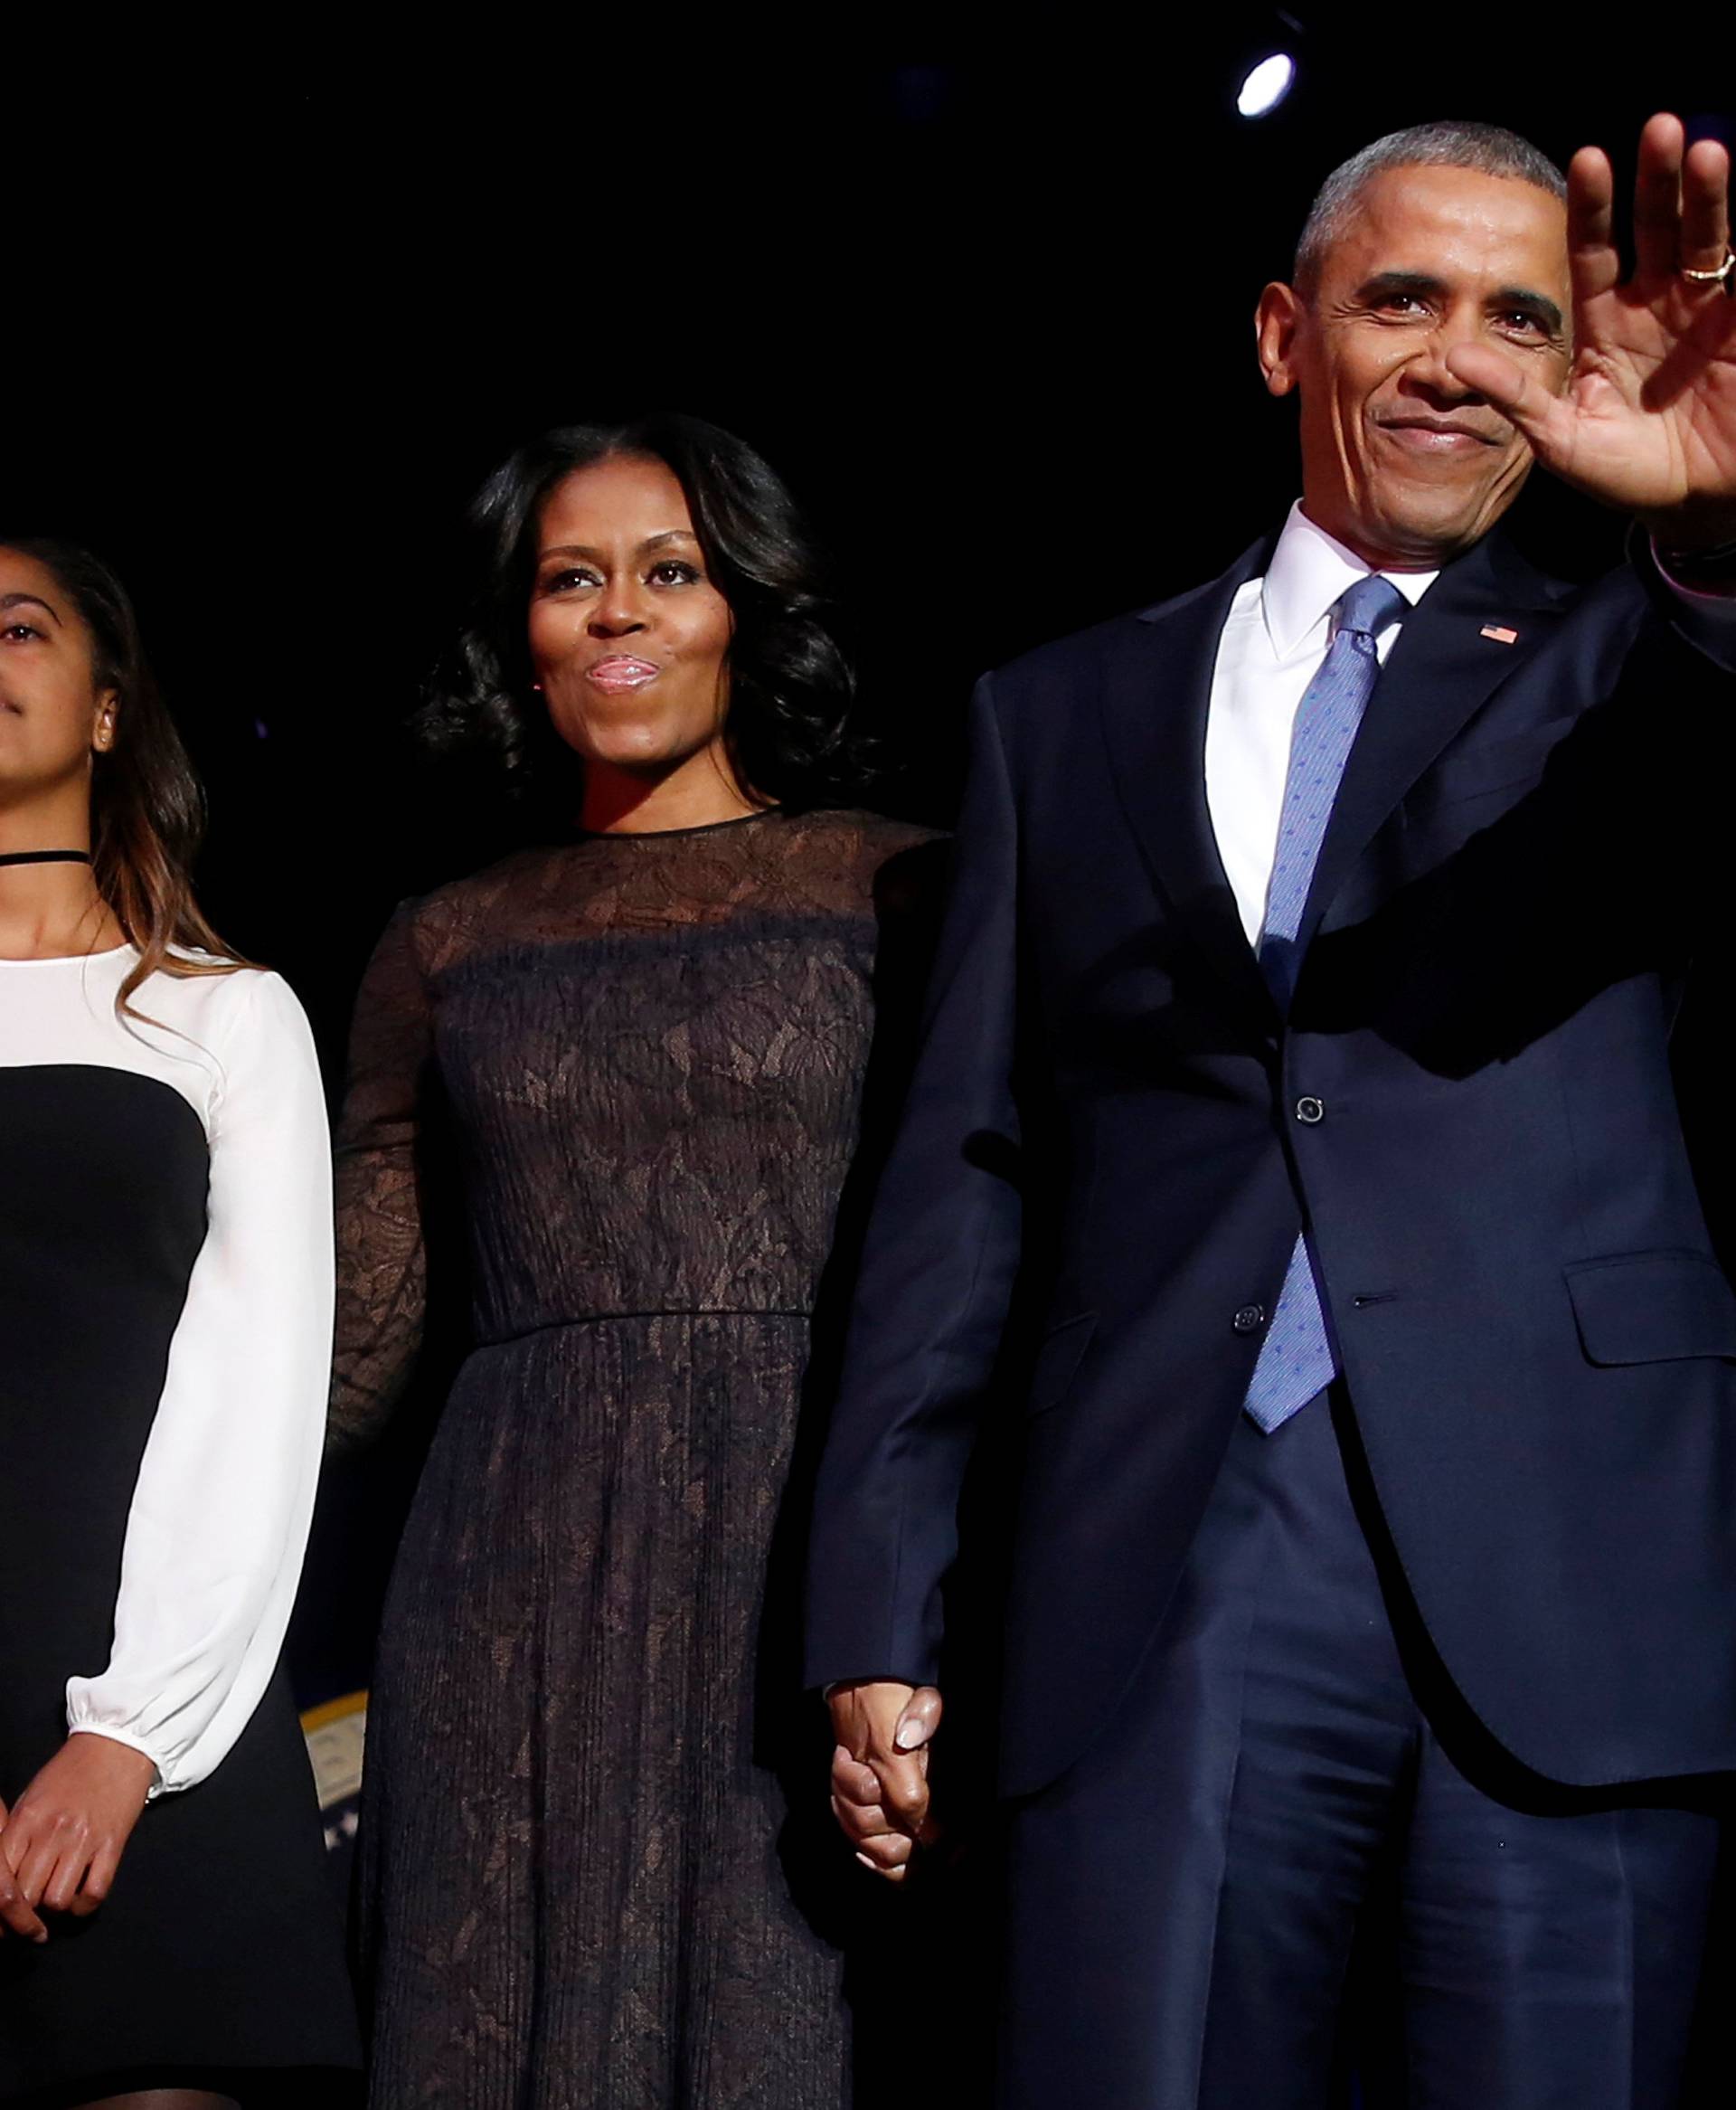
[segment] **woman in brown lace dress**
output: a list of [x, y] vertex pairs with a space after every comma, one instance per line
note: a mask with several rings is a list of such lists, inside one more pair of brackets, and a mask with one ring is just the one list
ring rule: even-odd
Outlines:
[[837, 752], [848, 675], [813, 613], [804, 549], [783, 487], [741, 442], [685, 419], [555, 433], [514, 458], [478, 501], [495, 582], [433, 722], [450, 740], [481, 727], [520, 776], [570, 783], [576, 828], [401, 910], [378, 948], [360, 999], [341, 1146], [337, 1439], [361, 1441], [387, 1415], [424, 1326], [423, 1144], [434, 1123], [452, 1138], [468, 1248], [473, 1344], [439, 1423], [398, 1559], [378, 1647], [361, 1836], [363, 1950], [373, 2016], [373, 2102], [543, 2110], [823, 2110], [850, 2096], [839, 1950], [814, 1917], [836, 1875], [819, 1840], [793, 1842], [774, 1768], [799, 1698], [781, 1637], [796, 1613], [781, 1538], [812, 1318], [858, 1132], [885, 928], [921, 926], [923, 832], [858, 812], [799, 806]]

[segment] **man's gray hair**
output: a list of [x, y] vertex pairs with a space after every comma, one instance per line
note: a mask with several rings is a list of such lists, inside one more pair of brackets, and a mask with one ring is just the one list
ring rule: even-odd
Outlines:
[[1346, 160], [1327, 177], [1313, 203], [1297, 244], [1293, 281], [1304, 292], [1317, 279], [1326, 250], [1342, 235], [1366, 185], [1383, 172], [1420, 166], [1469, 169], [1485, 175], [1526, 182], [1564, 199], [1568, 186], [1561, 170], [1539, 149], [1516, 133], [1493, 125], [1462, 121], [1439, 121], [1404, 128], [1380, 138]]

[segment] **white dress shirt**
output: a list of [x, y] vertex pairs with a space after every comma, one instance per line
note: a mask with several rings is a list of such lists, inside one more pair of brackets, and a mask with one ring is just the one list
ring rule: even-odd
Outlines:
[[[1304, 516], [1299, 502], [1291, 508], [1265, 576], [1246, 582], [1235, 595], [1220, 639], [1210, 695], [1204, 751], [1207, 804], [1220, 854], [1250, 945], [1258, 944], [1273, 867], [1294, 723], [1304, 692], [1323, 664], [1330, 643], [1330, 610], [1351, 586], [1369, 573], [1365, 563]], [[1439, 575], [1438, 571], [1383, 573], [1413, 608]], [[1400, 631], [1397, 619], [1377, 636], [1376, 650], [1383, 662]]]
[[[1222, 631], [1210, 694], [1204, 750], [1206, 799], [1219, 852], [1250, 945], [1258, 945], [1272, 873], [1294, 722], [1303, 694], [1323, 663], [1330, 642], [1329, 610], [1369, 567], [1302, 514], [1299, 500], [1290, 510], [1266, 574], [1239, 588]], [[1736, 663], [1736, 600], [1700, 593], [1669, 580], [1681, 606], [1680, 627], [1701, 648], [1727, 668]], [[1436, 572], [1383, 572], [1413, 609], [1439, 575]], [[1376, 638], [1377, 652], [1383, 663], [1402, 627], [1397, 619]]]
[[0, 1065], [72, 1064], [127, 1071], [159, 1081], [182, 1095], [203, 1127], [210, 1156], [206, 1235], [192, 1273], [129, 1510], [108, 1661], [67, 1664], [68, 1730], [99, 1733], [142, 1751], [158, 1768], [152, 1795], [196, 1784], [216, 1767], [252, 1715], [278, 1661], [299, 1577], [321, 1459], [331, 1351], [334, 1277], [329, 1140], [317, 1058], [302, 1008], [278, 976], [256, 970], [195, 978], [152, 975], [133, 998], [147, 1019], [117, 1017], [114, 997], [138, 955], [128, 946], [89, 957], [0, 962]]

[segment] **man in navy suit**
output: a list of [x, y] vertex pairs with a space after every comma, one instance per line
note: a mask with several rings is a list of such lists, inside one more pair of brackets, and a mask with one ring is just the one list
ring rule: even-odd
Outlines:
[[[1458, 2110], [1656, 2110], [1681, 2100], [1717, 1854], [1717, 1779], [1736, 1766], [1736, 1300], [1712, 1251], [1671, 1083], [1670, 1029], [1690, 966], [1726, 941], [1735, 912], [1726, 848], [1736, 742], [1736, 303], [1729, 296], [1728, 156], [1664, 116], [1641, 137], [1633, 279], [1618, 284], [1608, 159], [1587, 149], [1566, 180], [1526, 142], [1484, 126], [1429, 126], [1376, 143], [1330, 179], [1307, 224], [1293, 283], [1266, 289], [1258, 336], [1268, 388], [1300, 396], [1303, 497], [1285, 525], [1208, 587], [1031, 654], [982, 683], [953, 894], [904, 1124], [878, 1193], [813, 1524], [808, 1668], [833, 1708], [835, 1806], [867, 1865], [900, 1880], [929, 1826], [927, 1777], [961, 1487], [985, 1420], [1021, 1420], [1025, 1459], [1012, 1556], [1001, 1767], [1010, 1805], [1004, 2102], [1116, 2110], [1321, 2110], [1356, 2067], [1368, 2102]], [[1637, 519], [1633, 565], [1585, 590], [1536, 573], [1497, 527], [1534, 459]], [[1031, 1319], [1035, 1358], [1010, 1385], [1006, 1352]]]

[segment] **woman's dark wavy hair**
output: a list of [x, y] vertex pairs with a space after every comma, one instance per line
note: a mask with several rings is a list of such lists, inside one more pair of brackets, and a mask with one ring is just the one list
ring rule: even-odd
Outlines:
[[[149, 976], [159, 971], [180, 977], [231, 972], [249, 963], [223, 944], [197, 905], [190, 876], [206, 823], [203, 788], [152, 676], [132, 601], [113, 570], [92, 552], [60, 536], [0, 536], [0, 545], [32, 559], [48, 570], [79, 615], [92, 640], [94, 688], [117, 693], [114, 743], [93, 756], [91, 838], [95, 885], [139, 956], [120, 986], [116, 1010], [142, 1017], [129, 1000]], [[186, 948], [212, 957], [196, 960], [182, 956]]]
[[614, 423], [586, 423], [552, 430], [517, 450], [486, 482], [470, 509], [482, 581], [469, 620], [437, 672], [414, 724], [423, 745], [437, 757], [493, 762], [504, 791], [542, 820], [571, 817], [574, 761], [531, 687], [527, 622], [542, 506], [570, 474], [613, 457], [663, 462], [683, 487], [711, 577], [732, 610], [727, 739], [739, 778], [758, 797], [793, 807], [827, 804], [860, 790], [869, 772], [867, 744], [849, 726], [855, 686], [852, 668], [825, 620], [816, 550], [788, 488], [758, 453], [737, 437], [695, 417], [665, 412]]

